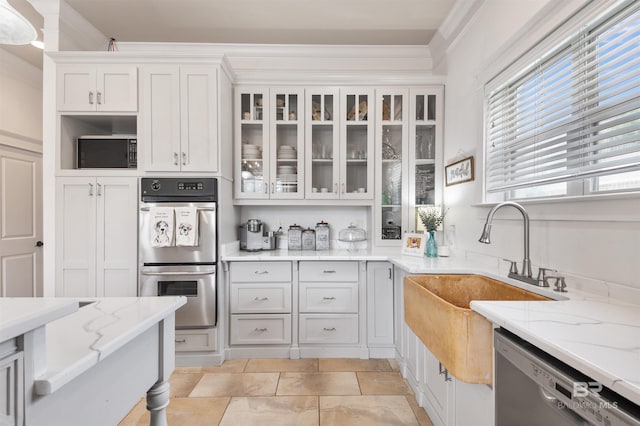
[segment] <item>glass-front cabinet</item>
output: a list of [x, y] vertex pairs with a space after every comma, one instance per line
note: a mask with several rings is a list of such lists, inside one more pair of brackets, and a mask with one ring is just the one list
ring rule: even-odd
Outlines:
[[360, 88], [326, 89], [306, 89], [306, 115], [305, 119], [307, 143], [306, 162], [306, 199], [373, 199], [373, 172], [374, 120], [368, 109], [373, 98], [373, 90]]
[[305, 121], [306, 125], [307, 145], [311, 149], [306, 152], [306, 199], [334, 199], [339, 197], [340, 178], [339, 167], [340, 161], [339, 118], [339, 89], [306, 89], [306, 114]]
[[270, 141], [271, 148], [270, 155], [271, 174], [270, 185], [271, 199], [299, 199], [304, 198], [304, 90], [292, 88], [271, 88], [270, 92], [271, 108]]
[[288, 88], [284, 89], [247, 87], [237, 87], [235, 93], [235, 132], [236, 142], [235, 146], [236, 170], [235, 177], [235, 199], [296, 199], [303, 198], [304, 192], [303, 180], [304, 144], [304, 131], [303, 122], [304, 100], [302, 89]]
[[441, 85], [432, 87], [403, 89], [380, 89], [376, 91], [377, 122], [376, 133], [376, 162], [379, 166], [380, 173], [376, 173], [376, 196], [374, 221], [375, 225], [375, 240], [378, 245], [398, 244], [405, 232], [421, 232], [423, 228], [416, 214], [417, 208], [428, 205], [441, 204], [442, 168], [442, 99], [443, 91]]

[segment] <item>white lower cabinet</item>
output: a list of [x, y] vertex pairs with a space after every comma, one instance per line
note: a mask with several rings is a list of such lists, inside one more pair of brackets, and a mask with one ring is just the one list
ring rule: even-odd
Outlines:
[[367, 262], [366, 297], [367, 295], [367, 342], [369, 349], [370, 356], [377, 358], [383, 357], [390, 358], [394, 358], [394, 298], [393, 267], [389, 262]]
[[299, 316], [299, 322], [300, 344], [358, 344], [358, 314], [301, 314]]
[[[0, 342], [0, 425], [7, 426], [16, 426], [24, 424], [24, 387], [23, 351], [17, 351], [12, 340], [5, 342]], [[7, 353], [5, 350], [11, 347], [15, 348]]]
[[230, 266], [229, 302], [230, 308], [229, 345], [289, 345], [292, 341], [292, 262], [232, 262]]
[[209, 352], [217, 350], [217, 328], [209, 328], [205, 329], [186, 329], [182, 330], [178, 329], [175, 332], [175, 350], [178, 352], [200, 352], [204, 351]]
[[56, 296], [69, 297], [124, 297], [137, 295], [137, 186], [137, 178], [109, 177], [57, 177], [56, 200]]

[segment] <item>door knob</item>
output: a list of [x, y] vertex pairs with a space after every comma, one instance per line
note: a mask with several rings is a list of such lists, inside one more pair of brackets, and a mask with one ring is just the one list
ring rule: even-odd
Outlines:
[[36, 243], [36, 247], [41, 247], [45, 244], [41, 241], [37, 241]]

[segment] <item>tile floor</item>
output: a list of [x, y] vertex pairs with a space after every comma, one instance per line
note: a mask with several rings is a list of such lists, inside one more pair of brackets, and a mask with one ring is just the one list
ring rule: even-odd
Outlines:
[[[379, 359], [373, 360], [347, 359], [247, 359], [241, 360], [228, 360], [220, 367], [196, 367], [176, 368], [170, 380], [171, 398], [167, 413], [169, 426], [209, 426], [213, 425], [232, 426], [268, 425], [272, 426], [341, 425], [350, 426], [367, 425], [408, 425], [433, 426], [423, 409], [418, 406], [410, 387], [401, 376], [394, 360]], [[141, 399], [119, 426], [149, 425], [149, 415], [145, 407], [145, 400]]]

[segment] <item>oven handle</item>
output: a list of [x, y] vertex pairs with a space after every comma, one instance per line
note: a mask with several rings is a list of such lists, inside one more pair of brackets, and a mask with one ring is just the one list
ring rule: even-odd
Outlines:
[[[216, 209], [215, 208], [211, 208], [197, 207], [197, 211], [216, 211]], [[140, 207], [140, 211], [150, 211], [150, 207]]]
[[146, 275], [153, 276], [151, 275], [166, 276], [194, 276], [211, 275], [215, 274], [215, 270], [209, 270], [198, 272], [180, 272], [176, 271], [166, 272], [158, 272], [144, 271], [144, 270], [140, 272], [142, 275]]

